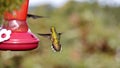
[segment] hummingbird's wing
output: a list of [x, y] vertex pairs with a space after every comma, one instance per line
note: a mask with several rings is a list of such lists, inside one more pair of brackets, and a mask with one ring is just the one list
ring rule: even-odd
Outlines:
[[51, 34], [45, 34], [37, 33], [38, 35], [49, 38], [50, 40], [51, 38]]
[[30, 18], [30, 17], [34, 19], [41, 18], [48, 18], [44, 16], [40, 16], [31, 14], [27, 14], [27, 17]]
[[58, 33], [58, 35], [62, 35], [62, 33]]

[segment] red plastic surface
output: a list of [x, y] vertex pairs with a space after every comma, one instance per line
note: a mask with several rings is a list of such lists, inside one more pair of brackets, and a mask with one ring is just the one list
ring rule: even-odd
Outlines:
[[16, 20], [9, 20], [8, 22], [7, 20], [5, 24], [3, 24], [2, 28], [10, 30], [13, 32], [18, 32], [16, 33], [21, 32], [27, 32], [28, 30], [28, 26], [26, 21]]
[[39, 40], [37, 40], [39, 39], [35, 37], [32, 33], [28, 32], [28, 26], [26, 22], [26, 18], [28, 9], [29, 0], [23, 0], [25, 1], [22, 5], [20, 9], [14, 10], [13, 13], [7, 12], [4, 13], [4, 18], [6, 22], [3, 22], [3, 24], [2, 28], [9, 30], [13, 31], [12, 32], [12, 33], [9, 40], [5, 41], [1, 43], [0, 44], [0, 50], [5, 50], [20, 51], [31, 50], [37, 48]]
[[21, 6], [20, 9], [17, 9], [12, 12], [5, 12], [4, 15], [4, 19], [7, 20], [14, 20], [12, 19], [21, 20], [26, 20], [26, 14], [27, 16], [28, 8], [29, 0], [24, 0], [24, 2]]
[[11, 38], [9, 40], [5, 41], [2, 43], [0, 43], [0, 50], [7, 50], [18, 51], [22, 51], [25, 50], [23, 51], [27, 50], [31, 50], [37, 48], [39, 40], [31, 33], [27, 32], [25, 33], [12, 33]]

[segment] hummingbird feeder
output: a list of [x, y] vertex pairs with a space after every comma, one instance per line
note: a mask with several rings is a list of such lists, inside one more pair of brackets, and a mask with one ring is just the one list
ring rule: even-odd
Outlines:
[[5, 23], [4, 21], [3, 24], [0, 30], [0, 50], [7, 50], [16, 51], [20, 51], [31, 50], [37, 48], [39, 40], [34, 34], [30, 32], [30, 29], [29, 29], [26, 21], [28, 9], [29, 0], [24, 0], [24, 1], [20, 7], [20, 9], [13, 10], [12, 12], [5, 12], [4, 15], [4, 19]]

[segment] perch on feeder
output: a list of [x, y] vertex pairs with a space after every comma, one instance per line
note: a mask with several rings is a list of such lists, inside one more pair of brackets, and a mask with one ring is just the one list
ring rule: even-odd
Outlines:
[[30, 31], [29, 33], [29, 29], [26, 21], [28, 9], [29, 0], [24, 0], [24, 2], [22, 4], [20, 9], [18, 10], [13, 10], [12, 14], [11, 12], [5, 12], [4, 15], [4, 19], [5, 21], [3, 22], [2, 27], [0, 30], [0, 42], [1, 40], [0, 45], [0, 50], [7, 50], [16, 51], [20, 51], [29, 50], [37, 48], [39, 40], [37, 40], [39, 39], [34, 36], [36, 35], [33, 35]]

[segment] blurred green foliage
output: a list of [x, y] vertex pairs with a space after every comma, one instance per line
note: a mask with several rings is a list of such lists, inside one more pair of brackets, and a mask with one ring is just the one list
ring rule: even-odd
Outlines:
[[15, 9], [18, 9], [21, 4], [23, 1], [24, 0], [0, 0], [0, 24], [3, 18], [3, 15], [5, 11], [9, 11], [10, 12]]
[[[28, 12], [33, 14], [45, 16], [49, 16], [49, 18], [39, 19], [34, 19], [36, 20], [30, 19], [32, 18], [27, 19], [29, 27], [34, 34], [40, 39], [39, 46], [37, 49], [31, 51], [13, 52], [8, 52], [2, 53], [1, 51], [0, 64], [1, 62], [0, 68], [120, 68], [120, 64], [119, 66], [120, 60], [120, 47], [119, 49], [120, 41], [119, 43], [120, 37], [120, 30], [119, 32], [120, 26], [120, 13], [119, 15], [120, 10], [119, 7], [101, 6], [95, 1], [95, 2], [88, 3], [90, 2], [81, 2], [83, 3], [72, 1], [74, 0], [71, 0], [63, 6], [58, 8], [54, 8], [53, 6], [46, 4], [48, 5], [43, 5], [36, 8], [31, 8], [33, 9]], [[63, 33], [61, 37], [62, 50], [60, 53], [56, 53], [51, 50], [51, 43], [49, 39], [42, 37], [38, 36], [37, 33], [50, 33], [50, 28], [51, 26], [55, 26], [58, 32], [62, 32]]]
[[19, 7], [23, 1], [24, 0], [0, 0], [0, 9], [1, 7], [0, 12], [0, 18], [2, 16], [5, 11], [12, 11], [14, 9], [20, 8]]

